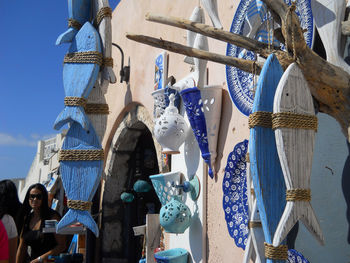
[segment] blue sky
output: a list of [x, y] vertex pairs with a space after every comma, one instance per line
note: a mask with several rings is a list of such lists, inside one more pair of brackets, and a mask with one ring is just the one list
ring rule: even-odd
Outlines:
[[[54, 137], [57, 131], [52, 128], [57, 116], [63, 108], [64, 93], [62, 75], [63, 58], [69, 45], [55, 46], [56, 37], [67, 29], [68, 8], [66, 0], [39, 0], [35, 1], [21, 0], [12, 0], [10, 1], [0, 1], [0, 9], [2, 13], [0, 17], [0, 87], [1, 92], [0, 115], [0, 180], [11, 178], [21, 178], [26, 177], [37, 150], [37, 140]], [[120, 0], [109, 0], [112, 9], [118, 4]]]

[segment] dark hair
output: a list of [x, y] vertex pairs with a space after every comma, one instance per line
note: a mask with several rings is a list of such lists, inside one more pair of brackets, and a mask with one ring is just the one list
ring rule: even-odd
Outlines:
[[4, 214], [8, 214], [12, 216], [15, 220], [21, 207], [21, 204], [19, 200], [16, 185], [10, 180], [3, 180], [1, 181], [0, 182], [0, 218], [2, 218]]
[[48, 193], [44, 185], [38, 183], [30, 186], [27, 191], [23, 204], [23, 212], [25, 217], [28, 217], [32, 209], [29, 203], [29, 199], [30, 191], [33, 189], [37, 189], [41, 192], [42, 196], [40, 210], [40, 215], [41, 219], [48, 219], [50, 216], [51, 209], [49, 208], [48, 203]]

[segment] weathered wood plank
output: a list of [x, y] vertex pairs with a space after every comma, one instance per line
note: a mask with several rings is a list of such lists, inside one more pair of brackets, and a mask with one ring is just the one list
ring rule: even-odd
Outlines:
[[231, 33], [231, 32], [215, 28], [204, 24], [193, 22], [190, 20], [169, 16], [164, 16], [150, 13], [146, 13], [146, 20], [159, 23], [168, 25], [193, 31], [201, 34], [210, 37], [236, 45], [258, 53], [266, 57], [272, 52], [269, 49], [268, 44], [237, 34]]
[[238, 67], [245, 71], [258, 74], [260, 73], [262, 65], [254, 62], [222, 55], [201, 50], [188, 47], [177, 43], [171, 42], [164, 40], [142, 35], [127, 34], [125, 35], [128, 39], [145, 44], [177, 53], [181, 54], [211, 61], [231, 66]]
[[[77, 97], [86, 99], [90, 93], [97, 79], [100, 67], [98, 64], [92, 63], [65, 63], [63, 67], [63, 83], [66, 97]], [[70, 47], [68, 53], [83, 52], [94, 51], [101, 52], [99, 34], [89, 22], [86, 22], [79, 32], [76, 34]], [[64, 125], [74, 121], [80, 123], [85, 130], [88, 130], [90, 122], [84, 111], [82, 106], [65, 106], [64, 110], [60, 114], [55, 121], [54, 128], [58, 130]]]
[[[287, 190], [296, 189], [310, 189], [310, 182], [313, 154], [315, 130], [302, 128], [285, 128], [281, 127], [275, 129], [276, 142], [279, 158], [280, 159]], [[295, 63], [291, 64], [283, 75], [277, 88], [274, 103], [274, 113], [289, 112], [311, 116], [315, 116], [313, 101], [310, 91], [301, 71]], [[307, 228], [322, 245], [324, 241], [322, 231], [309, 201], [287, 201], [285, 209], [274, 236], [273, 245], [276, 246], [284, 239], [298, 220], [301, 220]]]
[[[68, 200], [77, 200], [85, 202], [91, 202], [100, 181], [103, 165], [103, 160], [94, 160], [90, 161], [84, 160], [73, 161], [69, 160], [60, 161], [61, 178], [66, 194]], [[100, 142], [91, 123], [86, 131], [78, 122], [73, 122], [66, 136], [61, 149], [64, 150], [100, 150], [101, 148]], [[57, 225], [57, 233], [66, 226], [67, 226], [77, 222], [81, 223], [91, 230], [97, 237], [99, 233], [98, 227], [88, 211], [78, 210], [69, 208], [69, 210]]]
[[[285, 186], [274, 137], [274, 133], [271, 127], [255, 126], [250, 129], [250, 135], [249, 144], [251, 167], [251, 174], [253, 181], [256, 199], [264, 233], [265, 240], [268, 244], [272, 244], [272, 239], [283, 212], [285, 205]], [[283, 70], [274, 54], [271, 54], [268, 58], [261, 72], [257, 86], [252, 110], [252, 114], [256, 112], [267, 112], [272, 114], [273, 108], [273, 98], [279, 81], [283, 73]], [[267, 262], [276, 262], [281, 263], [285, 261], [281, 260], [275, 260], [267, 259]]]

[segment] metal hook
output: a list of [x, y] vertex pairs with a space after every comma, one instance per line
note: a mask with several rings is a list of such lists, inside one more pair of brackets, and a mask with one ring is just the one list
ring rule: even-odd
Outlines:
[[123, 51], [120, 46], [114, 43], [111, 44], [116, 47], [120, 50], [121, 54], [121, 62], [120, 79], [120, 83], [124, 82], [122, 81], [129, 82], [130, 72], [130, 66], [125, 66], [124, 68], [124, 55]]

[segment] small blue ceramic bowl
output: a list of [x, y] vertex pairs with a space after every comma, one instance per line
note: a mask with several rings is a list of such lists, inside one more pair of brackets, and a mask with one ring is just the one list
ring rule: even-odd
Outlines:
[[171, 249], [163, 251], [158, 252], [154, 254], [154, 256], [156, 260], [157, 263], [187, 263], [188, 261], [188, 251], [182, 248], [173, 248], [175, 249]]

